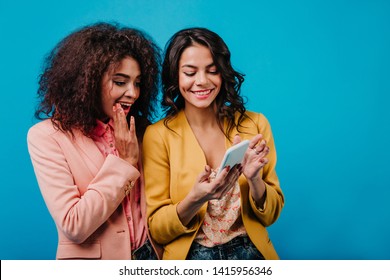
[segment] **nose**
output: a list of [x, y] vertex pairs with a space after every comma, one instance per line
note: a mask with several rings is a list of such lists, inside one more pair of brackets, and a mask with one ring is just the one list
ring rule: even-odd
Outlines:
[[205, 73], [201, 71], [199, 71], [196, 76], [196, 82], [195, 80], [196, 85], [202, 85], [206, 83], [207, 83], [207, 78], [206, 73]]
[[136, 86], [132, 84], [130, 84], [127, 88], [124, 94], [124, 96], [131, 98], [135, 100], [138, 98], [139, 94], [139, 88]]

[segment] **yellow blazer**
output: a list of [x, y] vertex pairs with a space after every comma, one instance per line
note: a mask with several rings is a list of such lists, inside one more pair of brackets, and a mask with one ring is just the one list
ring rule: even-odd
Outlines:
[[[163, 259], [185, 259], [197, 232], [201, 226], [207, 209], [207, 203], [204, 204], [190, 224], [186, 227], [181, 223], [176, 210], [177, 205], [190, 191], [206, 164], [204, 153], [197, 141], [183, 111], [181, 111], [174, 119], [169, 122], [169, 129], [164, 126], [164, 121], [162, 120], [148, 127], [143, 140], [143, 156], [147, 210], [147, 216], [150, 232], [154, 240], [164, 246]], [[241, 175], [239, 182], [241, 193], [241, 212], [243, 223], [249, 237], [266, 259], [275, 259], [279, 258], [270, 240], [266, 227], [274, 223], [279, 216], [284, 204], [284, 197], [279, 185], [279, 181], [275, 171], [276, 159], [276, 152], [271, 129], [268, 121], [262, 114], [247, 112], [250, 117], [243, 122], [239, 132], [234, 129], [231, 133], [231, 138], [238, 133], [242, 139], [251, 139], [255, 135], [261, 132], [271, 150], [268, 155], [269, 163], [262, 169], [261, 174], [266, 186], [266, 199], [264, 209], [258, 210], [249, 192], [249, 187], [245, 177]], [[232, 145], [227, 138], [225, 143], [226, 149]]]

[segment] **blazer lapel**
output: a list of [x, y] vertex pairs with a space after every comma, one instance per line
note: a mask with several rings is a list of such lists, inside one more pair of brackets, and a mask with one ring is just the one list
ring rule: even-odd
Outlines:
[[103, 164], [105, 159], [104, 157], [92, 139], [84, 135], [79, 131], [77, 131], [73, 134], [75, 134], [75, 144], [79, 147], [80, 151], [84, 154], [85, 157], [89, 159], [88, 163], [88, 167], [91, 172], [91, 176], [92, 174], [93, 178], [100, 169]]
[[183, 144], [184, 154], [192, 156], [186, 159], [187, 160], [191, 161], [194, 168], [200, 168], [199, 173], [203, 170], [205, 165], [207, 164], [205, 155], [189, 124], [187, 119], [183, 110], [178, 114], [177, 121], [180, 128], [180, 135], [182, 139], [181, 143]]

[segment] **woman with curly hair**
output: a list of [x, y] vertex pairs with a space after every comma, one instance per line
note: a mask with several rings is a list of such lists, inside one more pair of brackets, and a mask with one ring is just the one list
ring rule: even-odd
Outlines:
[[[144, 151], [143, 155], [148, 224], [152, 237], [160, 244], [164, 246], [163, 259], [279, 259], [277, 254], [269, 238], [266, 228], [277, 220], [284, 205], [284, 198], [275, 169], [276, 163], [276, 152], [270, 125], [264, 115], [246, 110], [240, 92], [241, 85], [244, 80], [243, 75], [233, 69], [230, 59], [230, 51], [220, 36], [206, 28], [188, 28], [180, 31], [173, 35], [167, 44], [162, 68], [163, 104], [166, 114], [164, 119], [148, 127], [145, 133], [143, 143]], [[218, 170], [227, 148], [240, 142], [245, 139], [250, 140], [242, 163]]]
[[160, 50], [150, 37], [138, 30], [109, 23], [97, 23], [82, 28], [72, 33], [59, 42], [46, 58], [42, 75], [40, 76], [38, 94], [40, 102], [35, 115], [41, 121], [29, 129], [28, 136], [28, 148], [41, 192], [58, 231], [57, 259], [156, 259], [155, 245], [151, 243], [146, 224], [143, 176], [141, 162], [141, 140], [144, 132], [154, 116], [155, 105], [157, 101], [160, 58]]

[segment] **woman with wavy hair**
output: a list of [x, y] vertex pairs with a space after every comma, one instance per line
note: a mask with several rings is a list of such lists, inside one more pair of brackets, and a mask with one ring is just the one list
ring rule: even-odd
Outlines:
[[58, 231], [57, 259], [156, 259], [157, 257], [150, 240], [146, 224], [143, 180], [141, 156], [141, 139], [146, 128], [153, 119], [158, 90], [158, 79], [160, 59], [160, 51], [156, 44], [144, 33], [139, 30], [108, 23], [97, 23], [82, 28], [72, 33], [59, 42], [46, 58], [42, 75], [40, 76], [38, 94], [40, 102], [35, 114], [41, 121], [29, 129], [28, 136], [28, 148], [41, 192]]
[[[164, 247], [163, 259], [277, 259], [278, 256], [268, 236], [266, 228], [277, 220], [284, 205], [284, 198], [275, 169], [276, 163], [276, 151], [270, 126], [263, 114], [246, 111], [240, 91], [244, 79], [243, 75], [233, 69], [230, 59], [230, 51], [220, 36], [206, 28], [188, 28], [180, 31], [173, 35], [166, 45], [162, 71], [163, 97], [162, 105], [167, 115], [164, 119], [148, 127], [145, 133], [143, 143], [144, 151], [143, 155], [148, 224], [152, 237]], [[226, 149], [246, 139], [251, 140], [242, 163], [218, 170]]]

